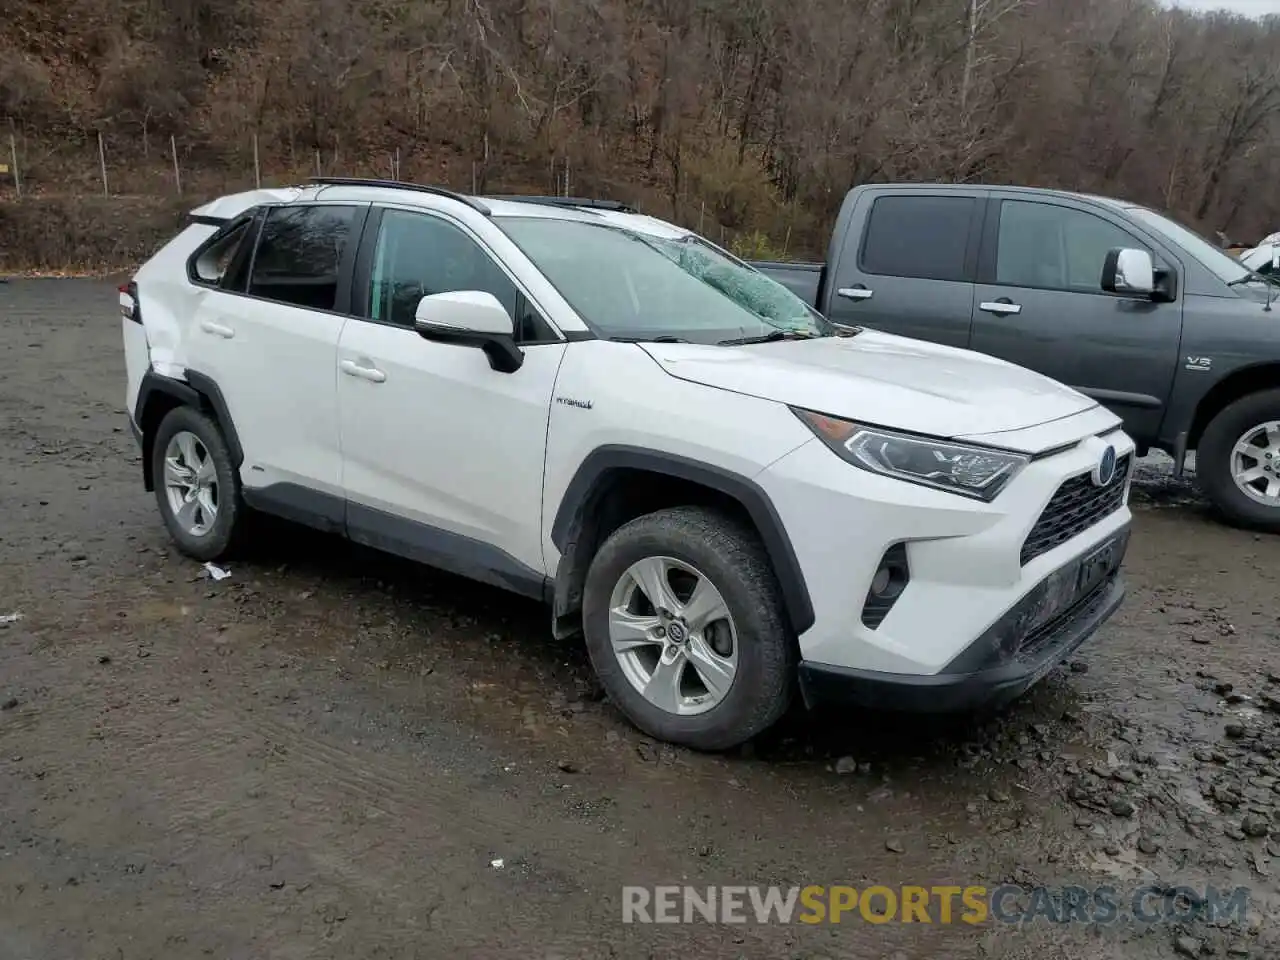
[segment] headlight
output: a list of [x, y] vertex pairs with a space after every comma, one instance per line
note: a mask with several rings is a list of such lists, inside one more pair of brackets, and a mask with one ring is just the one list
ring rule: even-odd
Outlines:
[[836, 453], [851, 464], [871, 472], [990, 502], [1028, 462], [1028, 457], [995, 449], [971, 446], [942, 439], [897, 433], [827, 416], [803, 409], [792, 408], [799, 418]]

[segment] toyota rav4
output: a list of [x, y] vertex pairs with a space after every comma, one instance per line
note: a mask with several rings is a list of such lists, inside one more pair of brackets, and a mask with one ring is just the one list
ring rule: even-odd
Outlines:
[[788, 290], [702, 237], [616, 203], [568, 198], [480, 198], [409, 183], [329, 179], [294, 188], [250, 191], [210, 202], [120, 290], [130, 420], [142, 449], [143, 477], [178, 548], [199, 561], [223, 558], [243, 539], [254, 512], [272, 513], [547, 602], [556, 636], [582, 635], [606, 694], [635, 725], [656, 737], [706, 750], [729, 748], [771, 726], [798, 690], [808, 704], [835, 698], [869, 707], [954, 712], [1019, 696], [1095, 632], [1121, 603], [1133, 445], [1114, 414], [1062, 384], [986, 355], [831, 323]]

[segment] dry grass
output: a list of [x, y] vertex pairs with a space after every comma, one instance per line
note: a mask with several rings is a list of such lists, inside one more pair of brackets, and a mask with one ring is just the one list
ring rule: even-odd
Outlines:
[[152, 255], [178, 228], [192, 203], [175, 198], [131, 197], [25, 197], [21, 200], [0, 202], [0, 272], [11, 274], [106, 275], [129, 270]]

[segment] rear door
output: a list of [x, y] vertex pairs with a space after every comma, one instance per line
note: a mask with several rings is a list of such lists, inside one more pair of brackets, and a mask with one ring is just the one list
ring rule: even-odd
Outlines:
[[829, 281], [831, 291], [827, 316], [837, 323], [861, 325], [891, 333], [963, 348], [969, 345], [975, 273], [985, 195], [984, 191], [963, 192], [925, 187], [897, 193], [892, 190], [868, 190], [857, 200]]
[[[329, 521], [340, 521], [342, 497], [336, 381], [338, 339], [349, 310], [351, 274], [360, 232], [369, 205], [328, 203], [273, 206], [263, 210], [256, 246], [230, 264], [230, 277], [210, 287], [197, 308], [189, 352], [190, 369], [211, 379], [223, 396], [243, 448], [242, 480], [247, 492], [256, 489], [286, 506], [325, 501], [331, 505]], [[309, 491], [330, 495], [318, 500]]]
[[1103, 403], [1124, 420], [1126, 430], [1136, 437], [1156, 437], [1175, 371], [1181, 328], [1181, 292], [1175, 302], [1156, 302], [1107, 293], [1101, 289], [1102, 268], [1108, 251], [1117, 247], [1146, 249], [1158, 267], [1173, 269], [1177, 262], [1172, 255], [1105, 208], [1067, 198], [995, 193], [986, 219], [975, 300], [972, 348], [1046, 374]]

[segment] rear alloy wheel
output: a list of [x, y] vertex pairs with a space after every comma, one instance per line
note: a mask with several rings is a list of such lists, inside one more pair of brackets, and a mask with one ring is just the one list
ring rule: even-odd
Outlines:
[[198, 560], [209, 561], [226, 557], [243, 527], [246, 512], [241, 499], [239, 477], [225, 440], [216, 422], [200, 411], [184, 406], [170, 410], [157, 428], [152, 451], [152, 472], [159, 509], [173, 540], [183, 553]]
[[678, 507], [640, 517], [616, 530], [596, 553], [585, 585], [583, 610], [586, 639], [593, 666], [612, 701], [633, 724], [656, 738], [705, 750], [719, 750], [738, 745], [772, 725], [788, 707], [794, 686], [796, 644], [786, 623], [779, 587], [763, 548], [753, 530], [732, 518], [704, 508]]
[[1247, 528], [1280, 533], [1280, 390], [1271, 390], [1247, 396], [1227, 406], [1207, 425], [1196, 452], [1196, 472], [1201, 487], [1220, 512], [1231, 522]]
[[203, 538], [216, 525], [219, 492], [216, 472], [211, 454], [196, 435], [184, 429], [174, 434], [167, 445], [164, 456], [164, 487], [170, 510], [175, 523], [192, 538]]

